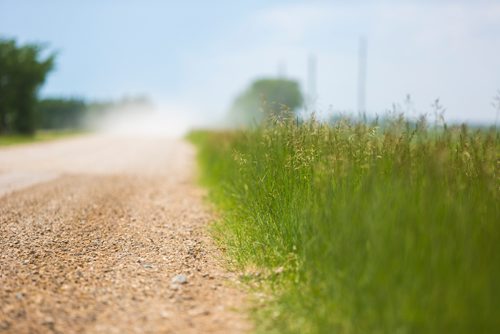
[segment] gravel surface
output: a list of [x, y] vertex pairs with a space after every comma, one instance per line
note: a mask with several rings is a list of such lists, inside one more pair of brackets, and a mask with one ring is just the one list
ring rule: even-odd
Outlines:
[[[90, 136], [70, 140], [4, 149], [0, 149], [0, 180], [9, 185], [8, 189], [0, 187], [0, 333], [241, 333], [251, 329], [242, 311], [246, 296], [238, 286], [237, 275], [225, 270], [221, 254], [207, 235], [206, 226], [212, 217], [202, 203], [203, 192], [193, 185], [194, 149], [184, 142], [170, 139], [104, 137]], [[28, 182], [19, 176], [27, 174]]]

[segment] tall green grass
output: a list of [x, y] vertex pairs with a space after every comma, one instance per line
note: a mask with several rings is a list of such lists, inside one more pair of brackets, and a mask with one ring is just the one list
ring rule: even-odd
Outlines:
[[228, 132], [196, 132], [190, 137], [198, 146], [203, 179], [223, 216], [215, 226], [216, 234], [231, 257], [244, 267], [256, 267], [271, 273], [277, 268], [283, 268], [283, 273], [266, 276], [274, 298], [259, 313], [258, 330], [264, 332], [291, 333], [498, 333], [500, 326], [500, 228], [499, 196], [500, 136], [496, 130], [470, 130], [466, 126], [429, 129], [424, 119], [414, 124], [398, 118], [382, 124], [369, 124], [344, 120], [328, 125], [313, 120], [303, 123], [290, 121], [270, 124], [249, 130]]

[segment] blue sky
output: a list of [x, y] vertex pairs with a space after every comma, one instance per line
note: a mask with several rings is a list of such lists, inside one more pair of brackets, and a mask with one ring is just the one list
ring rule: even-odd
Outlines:
[[285, 67], [287, 76], [298, 79], [305, 89], [307, 55], [314, 54], [318, 62], [317, 107], [322, 111], [332, 110], [353, 111], [356, 107], [357, 50], [359, 36], [365, 36], [368, 42], [367, 105], [369, 112], [381, 113], [410, 94], [419, 113], [430, 112], [430, 103], [440, 97], [449, 120], [494, 121], [496, 112], [491, 106], [492, 99], [500, 87], [500, 1], [209, 1], [55, 0], [0, 0], [0, 34], [4, 37], [14, 37], [23, 42], [43, 41], [59, 52], [56, 71], [52, 73], [42, 91], [42, 95], [79, 96], [97, 99], [117, 98], [126, 94], [148, 94], [156, 101], [197, 122], [222, 118], [233, 98], [254, 78], [276, 74], [278, 66]]

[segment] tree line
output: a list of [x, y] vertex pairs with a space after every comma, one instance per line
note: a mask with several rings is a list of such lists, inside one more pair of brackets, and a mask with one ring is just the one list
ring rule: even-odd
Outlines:
[[153, 104], [147, 96], [126, 96], [120, 99], [112, 101], [91, 101], [81, 98], [52, 97], [39, 100], [36, 106], [37, 122], [38, 129], [51, 130], [65, 129], [76, 130], [94, 130], [104, 120], [114, 120], [116, 115], [130, 115], [136, 113], [145, 113], [149, 112], [154, 108]]

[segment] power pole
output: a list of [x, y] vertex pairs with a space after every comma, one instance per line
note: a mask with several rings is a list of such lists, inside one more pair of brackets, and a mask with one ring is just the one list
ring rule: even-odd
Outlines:
[[360, 36], [358, 47], [358, 79], [357, 86], [358, 84], [357, 91], [357, 107], [359, 115], [366, 119], [366, 83], [367, 61], [367, 45], [366, 38]]
[[282, 60], [278, 62], [277, 67], [277, 72], [278, 78], [282, 79], [286, 78], [286, 62], [283, 60]]
[[307, 77], [307, 96], [306, 107], [310, 109], [311, 111], [315, 112], [315, 106], [317, 98], [317, 83], [316, 85], [317, 75], [316, 73], [317, 69], [317, 63], [315, 55], [311, 54], [308, 58]]

